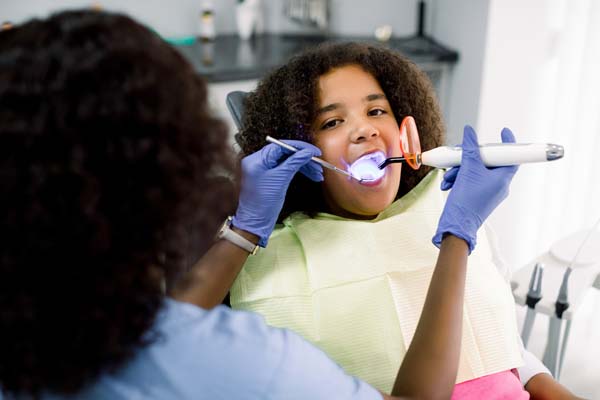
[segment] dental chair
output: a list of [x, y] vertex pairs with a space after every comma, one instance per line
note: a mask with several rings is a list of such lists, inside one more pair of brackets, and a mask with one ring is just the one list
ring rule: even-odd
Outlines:
[[249, 93], [241, 91], [234, 91], [227, 94], [226, 99], [226, 105], [237, 128], [238, 132], [234, 135], [235, 141], [239, 146], [239, 140], [239, 130], [241, 130], [243, 117], [245, 108], [244, 106], [244, 102]]

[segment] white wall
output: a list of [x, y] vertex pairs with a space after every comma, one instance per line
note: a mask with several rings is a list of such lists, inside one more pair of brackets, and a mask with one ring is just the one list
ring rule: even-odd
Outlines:
[[[529, 142], [544, 141], [552, 142], [557, 141], [557, 132], [551, 129], [542, 130], [535, 126], [537, 119], [532, 114], [542, 112], [535, 97], [542, 95], [538, 77], [544, 76], [550, 66], [548, 59], [553, 49], [553, 36], [548, 24], [548, 16], [544, 14], [543, 0], [524, 2], [510, 0], [503, 2], [492, 1], [491, 19], [489, 29], [488, 46], [479, 113], [479, 128], [486, 141], [497, 140], [497, 135], [504, 126], [511, 128], [519, 141]], [[547, 240], [539, 240], [539, 225], [544, 223], [544, 207], [552, 196], [560, 196], [564, 194], [560, 189], [553, 191], [543, 187], [543, 180], [538, 178], [548, 169], [557, 172], [564, 167], [564, 160], [559, 163], [522, 166], [513, 183], [510, 197], [492, 219], [503, 238], [502, 245], [508, 261], [517, 269], [551, 244]], [[521, 217], [517, 223], [511, 214], [517, 214]]]
[[503, 244], [506, 253], [516, 269], [544, 250], [554, 241], [571, 232], [591, 226], [600, 213], [599, 164], [596, 160], [600, 145], [600, 107], [598, 66], [600, 62], [600, 30], [587, 20], [588, 8], [594, 0], [531, 0], [527, 2], [516, 0], [494, 0], [492, 4], [484, 74], [479, 112], [479, 129], [487, 141], [495, 140], [502, 127], [510, 127], [521, 142], [553, 142], [565, 145], [565, 159], [552, 163], [522, 166], [512, 185], [512, 194], [493, 219], [504, 239]]
[[[502, 126], [510, 127], [520, 142], [554, 142], [565, 146], [565, 158], [551, 163], [523, 165], [513, 180], [510, 195], [490, 219], [499, 234], [501, 250], [512, 268], [518, 269], [549, 249], [552, 243], [576, 231], [591, 228], [600, 215], [600, 99], [600, 2], [592, 0], [491, 0], [488, 31], [477, 126], [484, 141], [497, 140]], [[600, 353], [599, 332], [600, 293], [591, 288], [583, 292], [570, 290], [571, 309], [575, 314], [560, 381], [584, 398], [600, 398], [600, 371], [597, 367], [597, 358]], [[546, 340], [548, 318], [537, 317], [529, 347], [538, 357], [542, 355]], [[570, 281], [582, 276], [575, 269]], [[575, 297], [585, 295], [577, 306]], [[556, 293], [544, 293], [547, 299]]]
[[[10, 21], [18, 23], [35, 16], [42, 17], [49, 13], [68, 8], [82, 8], [97, 3], [107, 10], [125, 12], [147, 24], [164, 36], [171, 37], [192, 35], [196, 33], [199, 15], [203, 0], [112, 0], [0, 0], [0, 21]], [[367, 2], [360, 0], [331, 0], [330, 31], [334, 33], [356, 35], [372, 35], [376, 27], [386, 24], [391, 25], [396, 36], [409, 35], [415, 32], [417, 15], [417, 0], [371, 0]], [[262, 0], [264, 20], [264, 30], [268, 32], [318, 32], [317, 30], [295, 23], [283, 15], [284, 0]], [[235, 16], [235, 6], [238, 0], [212, 0], [215, 18], [216, 33], [236, 33]]]
[[464, 124], [472, 125], [477, 131], [478, 113], [487, 31], [489, 0], [435, 0], [432, 5], [432, 22], [427, 32], [442, 43], [455, 49], [459, 52], [459, 61], [453, 68], [448, 88], [449, 96], [445, 103], [445, 116], [448, 130], [447, 134], [449, 144], [461, 143]]
[[[600, 152], [600, 132], [585, 136], [574, 128], [581, 125], [585, 131], [600, 127], [600, 122], [592, 123], [587, 120], [599, 117], [600, 113], [588, 112], [582, 121], [578, 121], [577, 110], [583, 107], [600, 109], [598, 95], [594, 96], [594, 82], [600, 79], [600, 74], [589, 72], [600, 64], [597, 51], [586, 55], [583, 46], [592, 47], [583, 40], [568, 41], [565, 35], [587, 36], [578, 30], [589, 30], [588, 41], [600, 43], [600, 30], [580, 17], [586, 12], [573, 10], [595, 4], [593, 0], [532, 0], [525, 2], [518, 0], [434, 0], [432, 26], [428, 31], [441, 42], [459, 51], [460, 58], [452, 72], [445, 115], [450, 143], [460, 143], [464, 123], [474, 126], [482, 142], [499, 141], [499, 133], [503, 127], [511, 128], [520, 142], [552, 142], [567, 145], [564, 160], [553, 163], [522, 165], [511, 187], [511, 195], [494, 214], [490, 221], [499, 232], [503, 252], [512, 269], [518, 269], [560, 237], [591, 225], [600, 213], [600, 187], [599, 183], [600, 165], [592, 159], [589, 148]], [[584, 58], [588, 60], [580, 71], [567, 64]], [[573, 189], [573, 179], [590, 190], [578, 191]], [[567, 114], [574, 116], [571, 120], [554, 116]], [[582, 91], [587, 85], [589, 94]], [[585, 153], [586, 158], [576, 157]], [[570, 85], [574, 90], [564, 89]]]
[[132, 0], [128, 1], [110, 0], [95, 1], [91, 0], [62, 0], [58, 1], [46, 0], [3, 0], [0, 4], [0, 17], [3, 21], [7, 20], [18, 23], [33, 17], [44, 17], [51, 13], [65, 9], [89, 7], [92, 3], [97, 3], [107, 10], [127, 13], [150, 26], [161, 34], [167, 36], [179, 36], [188, 35], [197, 30], [197, 25], [201, 2], [192, 0], [176, 0], [167, 2], [158, 0]]

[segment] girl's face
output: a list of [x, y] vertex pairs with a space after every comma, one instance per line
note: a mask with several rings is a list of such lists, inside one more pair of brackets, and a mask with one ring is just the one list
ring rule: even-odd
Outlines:
[[[357, 65], [349, 65], [333, 69], [319, 78], [319, 105], [316, 119], [312, 128], [315, 144], [322, 152], [322, 158], [347, 171], [349, 165], [362, 157], [374, 156], [377, 151], [382, 158], [401, 156], [399, 127], [386, 97], [377, 80], [370, 74]], [[371, 219], [393, 202], [398, 191], [401, 173], [401, 163], [389, 165], [381, 178], [373, 182], [361, 183], [325, 168], [323, 188], [326, 201], [332, 213], [349, 218], [362, 219]]]

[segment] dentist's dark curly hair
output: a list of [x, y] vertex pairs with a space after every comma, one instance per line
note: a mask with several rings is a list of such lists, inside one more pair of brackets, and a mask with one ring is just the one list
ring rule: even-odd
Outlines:
[[207, 87], [178, 52], [149, 30], [123, 15], [83, 11], [59, 13], [45, 20], [33, 20], [0, 34], [0, 391], [13, 396], [38, 397], [42, 392], [75, 393], [103, 373], [114, 371], [142, 347], [155, 340], [151, 329], [164, 298], [163, 283], [174, 281], [184, 265], [191, 247], [189, 233], [193, 228], [198, 239], [212, 238], [220, 222], [231, 209], [232, 186], [221, 176], [234, 173], [225, 124], [211, 116], [207, 103]]
[[[261, 81], [256, 90], [249, 95], [245, 102], [243, 128], [237, 138], [244, 154], [249, 154], [265, 146], [265, 136], [270, 135], [277, 138], [295, 139], [313, 142], [311, 129], [319, 106], [318, 87], [319, 77], [338, 67], [355, 64], [360, 66], [377, 80], [386, 96], [399, 124], [406, 115], [414, 116], [418, 127], [422, 152], [441, 145], [445, 141], [443, 118], [430, 80], [415, 64], [397, 52], [377, 45], [350, 42], [346, 43], [326, 43], [294, 57], [285, 65], [277, 69]], [[309, 214], [327, 210], [320, 185], [298, 174], [290, 184], [279, 221], [296, 211], [303, 211]], [[407, 193], [430, 171], [430, 167], [421, 167], [417, 172], [406, 166], [403, 170], [397, 199]]]

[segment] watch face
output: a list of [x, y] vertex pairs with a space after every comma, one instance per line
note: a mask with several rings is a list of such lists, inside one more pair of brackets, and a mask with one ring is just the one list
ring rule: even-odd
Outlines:
[[248, 240], [231, 229], [232, 221], [232, 217], [230, 216], [224, 222], [216, 236], [216, 239], [225, 239], [249, 252], [251, 254], [255, 254], [259, 246], [254, 244]]
[[224, 222], [220, 228], [216, 236], [218, 239], [222, 238], [222, 237], [226, 231], [230, 227], [231, 223], [231, 217], [228, 217]]

